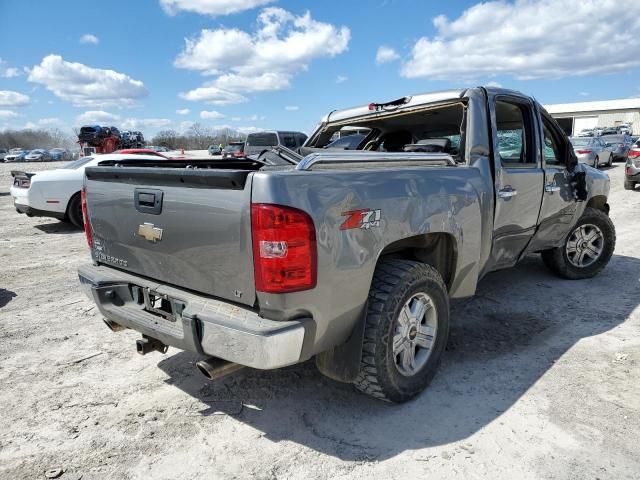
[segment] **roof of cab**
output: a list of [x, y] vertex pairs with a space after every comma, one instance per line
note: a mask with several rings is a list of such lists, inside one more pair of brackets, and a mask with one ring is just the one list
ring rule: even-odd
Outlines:
[[[404, 109], [434, 103], [463, 98], [470, 89], [468, 88], [462, 88], [417, 94], [404, 97], [410, 99], [404, 104], [400, 108]], [[369, 109], [369, 104], [359, 106], [333, 111], [323, 117], [322, 123], [341, 121], [356, 117], [360, 117], [377, 113]], [[489, 93], [509, 95], [524, 96], [521, 92], [504, 88], [488, 86], [484, 87]]]

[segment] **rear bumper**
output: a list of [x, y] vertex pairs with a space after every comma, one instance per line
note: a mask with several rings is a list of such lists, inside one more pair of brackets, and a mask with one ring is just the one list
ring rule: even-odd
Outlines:
[[30, 199], [30, 189], [12, 186], [10, 189], [10, 194], [14, 201], [14, 206], [17, 212], [31, 216], [56, 218], [57, 219], [65, 219], [65, 212], [58, 212], [34, 208]]
[[[254, 311], [209, 297], [197, 295], [188, 291], [160, 284], [142, 277], [122, 272], [113, 268], [88, 264], [81, 266], [78, 271], [80, 282], [88, 296], [93, 300], [104, 317], [111, 321], [156, 339], [167, 345], [219, 358], [258, 369], [273, 369], [300, 362], [305, 334], [306, 318], [293, 321], [273, 321], [262, 318]], [[168, 319], [145, 309], [145, 301], [141, 296], [142, 291], [166, 299], [174, 305], [175, 315]]]

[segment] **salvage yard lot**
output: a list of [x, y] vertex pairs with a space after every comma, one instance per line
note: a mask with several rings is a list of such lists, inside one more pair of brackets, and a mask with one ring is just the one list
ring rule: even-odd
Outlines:
[[215, 382], [207, 382], [194, 366], [197, 356], [172, 349], [166, 354], [136, 355], [135, 332], [110, 333], [93, 305], [80, 291], [75, 268], [90, 259], [83, 233], [55, 220], [26, 217], [15, 213], [9, 193], [11, 169], [37, 170], [59, 168], [59, 164], [0, 165], [0, 478], [43, 478], [46, 469], [64, 468], [62, 479], [185, 478], [358, 478], [551, 478], [638, 478], [640, 471], [640, 281], [640, 191], [623, 191], [623, 165], [607, 169], [612, 180], [611, 215], [617, 229], [617, 246], [611, 262], [601, 275], [587, 281], [564, 281], [547, 272], [536, 255], [514, 269], [490, 274], [481, 283], [476, 297], [453, 304], [451, 338], [440, 369], [430, 387], [415, 400], [403, 405], [390, 405], [372, 399], [320, 375], [312, 362], [275, 371], [245, 370]]

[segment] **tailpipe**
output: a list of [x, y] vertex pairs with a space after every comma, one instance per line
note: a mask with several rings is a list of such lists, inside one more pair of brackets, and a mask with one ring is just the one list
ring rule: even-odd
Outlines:
[[236, 363], [231, 362], [215, 357], [210, 357], [210, 358], [196, 362], [196, 366], [201, 373], [210, 380], [215, 380], [221, 378], [244, 368], [244, 366]]
[[103, 319], [104, 322], [111, 331], [116, 332], [117, 332], [128, 329], [125, 327], [119, 324], [108, 319]]

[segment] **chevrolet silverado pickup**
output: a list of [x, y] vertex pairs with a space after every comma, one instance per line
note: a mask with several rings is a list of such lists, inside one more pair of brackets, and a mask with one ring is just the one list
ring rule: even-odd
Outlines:
[[[138, 352], [165, 351], [170, 346], [195, 352], [205, 357], [196, 366], [211, 379], [242, 366], [271, 370], [315, 358], [319, 371], [334, 379], [355, 384], [358, 389], [377, 398], [393, 402], [407, 401], [425, 388], [434, 375], [448, 340], [450, 299], [473, 296], [479, 280], [489, 272], [513, 266], [525, 256], [538, 252], [550, 270], [567, 279], [590, 278], [608, 264], [615, 246], [615, 229], [608, 215], [609, 178], [602, 172], [577, 162], [573, 148], [559, 126], [534, 99], [512, 90], [481, 87], [403, 97], [392, 101], [333, 111], [324, 117], [298, 154], [283, 147], [270, 148], [253, 157], [227, 160], [159, 161], [108, 160], [86, 169], [82, 200], [86, 234], [93, 261], [79, 269], [80, 282], [112, 330], [133, 329], [143, 335], [137, 342]], [[355, 150], [345, 151], [323, 149], [334, 139], [354, 131], [366, 132]]]

